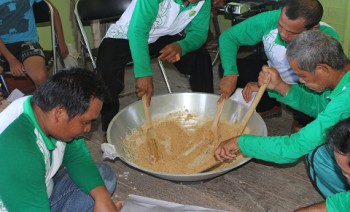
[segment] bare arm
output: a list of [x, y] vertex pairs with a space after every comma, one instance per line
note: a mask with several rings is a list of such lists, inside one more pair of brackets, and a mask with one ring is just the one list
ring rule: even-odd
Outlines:
[[327, 212], [327, 210], [325, 202], [319, 202], [321, 203], [317, 203], [306, 207], [301, 208], [296, 210], [296, 212]]
[[116, 203], [114, 203], [109, 194], [107, 190], [104, 186], [99, 186], [90, 191], [90, 195], [94, 200], [95, 202], [94, 207], [94, 211], [119, 212], [122, 206], [120, 202]]
[[48, 0], [47, 0], [53, 8], [54, 12], [54, 21], [55, 29], [57, 37], [58, 46], [61, 54], [64, 59], [69, 53], [65, 40], [63, 30], [62, 24], [59, 12], [55, 6]]
[[25, 75], [24, 71], [24, 67], [22, 63], [18, 60], [17, 59], [7, 48], [1, 39], [0, 40], [0, 54], [6, 59], [9, 64], [12, 75], [17, 76], [23, 76]]

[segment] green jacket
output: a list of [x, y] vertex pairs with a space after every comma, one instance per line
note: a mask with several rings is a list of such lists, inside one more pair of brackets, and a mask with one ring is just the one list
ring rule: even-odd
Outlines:
[[[250, 135], [242, 135], [239, 139], [239, 147], [244, 155], [267, 161], [278, 163], [291, 163], [297, 161], [300, 157], [309, 153], [321, 144], [325, 142], [326, 130], [337, 123], [341, 120], [350, 117], [350, 71], [348, 71], [340, 81], [333, 91], [327, 90], [322, 93], [316, 93], [308, 89], [303, 85], [299, 84], [292, 85], [290, 90], [286, 96], [282, 96], [274, 91], [269, 90], [269, 95], [275, 98], [279, 101], [288, 105], [295, 109], [316, 118], [314, 121], [304, 127], [298, 132], [291, 135], [265, 137]], [[350, 209], [350, 192], [340, 193], [328, 198], [326, 202], [328, 211], [345, 211], [340, 209], [343, 207]]]
[[[239, 74], [236, 61], [237, 56], [237, 52], [240, 46], [249, 45], [247, 46], [255, 45], [262, 41], [264, 47], [264, 51], [268, 59], [268, 65], [274, 67], [279, 71], [280, 75], [285, 82], [292, 84], [298, 83], [298, 78], [291, 69], [286, 56], [286, 51], [288, 44], [281, 40], [278, 30], [278, 21], [282, 10], [275, 10], [258, 14], [230, 28], [222, 33], [219, 40], [220, 56], [225, 75], [234, 74]], [[324, 22], [319, 22], [320, 26], [319, 30], [324, 32], [339, 40], [339, 36], [335, 30]]]

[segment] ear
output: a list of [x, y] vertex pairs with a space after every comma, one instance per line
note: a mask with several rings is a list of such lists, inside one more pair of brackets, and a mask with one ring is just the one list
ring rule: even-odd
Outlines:
[[316, 67], [316, 71], [323, 71], [321, 72], [327, 76], [329, 76], [331, 73], [333, 69], [328, 65], [326, 64], [318, 64]]
[[54, 108], [53, 111], [55, 121], [58, 122], [61, 120], [62, 120], [62, 119], [65, 114], [65, 110], [62, 108], [64, 107], [58, 106]]
[[317, 25], [316, 25], [309, 30], [319, 30], [320, 26], [318, 23]]

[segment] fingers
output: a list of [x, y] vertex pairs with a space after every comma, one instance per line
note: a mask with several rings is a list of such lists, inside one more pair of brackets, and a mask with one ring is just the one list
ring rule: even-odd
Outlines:
[[116, 206], [118, 210], [121, 210], [123, 206], [124, 202], [125, 201], [119, 201], [115, 203]]
[[233, 138], [235, 139], [230, 139], [221, 143], [215, 151], [214, 154], [216, 159], [222, 162], [225, 160], [232, 159], [236, 158], [237, 154], [236, 154], [239, 150], [238, 144], [236, 143], [237, 138]]

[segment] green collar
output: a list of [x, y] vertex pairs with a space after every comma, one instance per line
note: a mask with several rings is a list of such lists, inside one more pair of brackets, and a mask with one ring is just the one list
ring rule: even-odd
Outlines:
[[347, 89], [347, 85], [350, 85], [350, 71], [349, 69], [341, 79], [335, 88], [330, 94], [328, 97], [328, 98], [332, 99], [344, 90]]
[[32, 96], [29, 96], [24, 103], [23, 107], [24, 109], [24, 114], [26, 114], [34, 124], [35, 128], [38, 129], [39, 132], [48, 150], [52, 150], [56, 148], [56, 144], [57, 140], [56, 139], [47, 137], [42, 130], [37, 121], [32, 107], [31, 104], [31, 102]]

